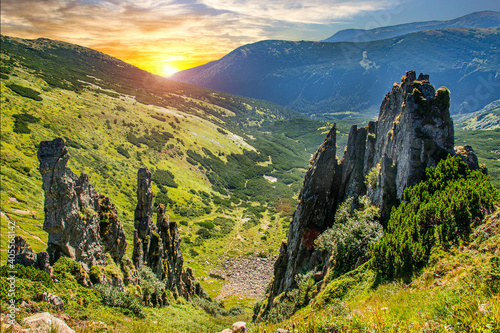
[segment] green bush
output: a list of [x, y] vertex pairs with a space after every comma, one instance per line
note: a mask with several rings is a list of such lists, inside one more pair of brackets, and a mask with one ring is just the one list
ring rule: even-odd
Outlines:
[[170, 187], [174, 188], [178, 188], [178, 184], [175, 182], [173, 173], [168, 170], [167, 170], [158, 169], [153, 172], [152, 180], [159, 185], [167, 186]]
[[220, 316], [226, 316], [224, 317], [231, 316], [231, 317], [238, 316], [244, 314], [244, 308], [237, 306], [233, 307], [228, 310], [225, 309], [223, 303], [219, 301], [214, 301], [204, 298], [195, 297], [193, 300], [194, 304], [202, 309], [208, 314], [215, 317]]
[[30, 88], [22, 86], [13, 83], [6, 86], [9, 87], [9, 88], [20, 96], [32, 99], [36, 101], [43, 101], [42, 97], [39, 96], [41, 92], [38, 92]]
[[16, 271], [16, 278], [23, 278], [32, 281], [41, 283], [47, 287], [52, 287], [55, 285], [47, 272], [31, 267], [26, 267], [17, 263], [14, 268], [15, 269], [10, 269], [7, 265], [0, 267], [0, 276], [5, 277], [9, 277], [8, 271]]
[[127, 149], [122, 146], [118, 146], [116, 149], [118, 153], [126, 157], [126, 158], [130, 158], [131, 156]]
[[31, 130], [29, 129], [28, 124], [33, 123], [38, 123], [40, 120], [40, 118], [31, 115], [26, 113], [21, 113], [23, 114], [15, 114], [13, 115], [14, 121], [13, 133], [24, 134], [30, 134]]
[[139, 273], [141, 278], [140, 285], [143, 292], [143, 298], [146, 300], [151, 300], [154, 306], [158, 303], [158, 299], [163, 293], [165, 289], [165, 284], [161, 282], [158, 278], [152, 271], [149, 267], [144, 265], [139, 269]]
[[386, 233], [383, 238], [373, 246], [374, 265], [379, 275], [386, 279], [401, 278], [408, 281], [428, 262], [432, 247], [439, 246], [445, 248], [469, 241], [472, 223], [482, 219], [486, 211], [500, 201], [500, 195], [498, 191], [490, 182], [488, 176], [479, 170], [471, 171], [465, 163], [458, 157], [449, 156], [448, 159], [440, 161], [436, 168], [429, 168], [426, 172], [427, 180], [405, 190], [402, 204], [392, 210]]
[[215, 224], [209, 221], [201, 221], [203, 222], [199, 222], [195, 223], [197, 224], [201, 227], [211, 230], [215, 228]]
[[141, 305], [139, 298], [136, 296], [127, 292], [120, 291], [114, 287], [109, 285], [97, 285], [93, 288], [100, 293], [102, 300], [102, 304], [113, 307], [118, 307], [124, 309], [125, 313], [130, 312], [138, 317], [143, 318], [145, 317], [145, 313]]
[[367, 259], [370, 245], [375, 243], [383, 236], [383, 230], [382, 226], [378, 221], [380, 217], [380, 211], [375, 207], [369, 205], [367, 197], [362, 197], [360, 208], [351, 213], [351, 207], [353, 198], [350, 198], [340, 205], [335, 216], [335, 224], [324, 232], [315, 242], [318, 250], [327, 250], [330, 254], [330, 262], [333, 263], [329, 271], [329, 279], [334, 278], [343, 274], [355, 268], [355, 266], [362, 263], [363, 259]]

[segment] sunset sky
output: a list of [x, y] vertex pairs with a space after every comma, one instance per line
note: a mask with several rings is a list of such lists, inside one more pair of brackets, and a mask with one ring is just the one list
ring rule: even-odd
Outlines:
[[500, 1], [496, 0], [351, 0], [311, 0], [305, 1], [285, 0], [145, 0], [2, 0], [1, 11], [1, 33], [10, 36], [26, 38], [46, 37], [86, 46], [101, 51], [156, 74], [165, 75], [218, 59], [239, 46], [265, 39], [306, 40], [319, 40], [327, 38], [339, 30], [350, 28], [369, 28], [425, 20], [449, 20], [475, 11], [488, 10], [500, 11]]

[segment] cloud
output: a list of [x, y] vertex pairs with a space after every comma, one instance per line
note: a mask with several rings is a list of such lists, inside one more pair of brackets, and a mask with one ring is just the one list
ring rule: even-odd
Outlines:
[[363, 0], [352, 1], [342, 0], [311, 0], [307, 1], [287, 0], [241, 0], [237, 1], [229, 0], [200, 0], [200, 2], [211, 8], [246, 15], [257, 18], [287, 22], [307, 24], [321, 24], [330, 23], [335, 20], [348, 18], [364, 12], [384, 9], [391, 5], [391, 1], [387, 1], [381, 0], [377, 1]]
[[265, 39], [286, 38], [288, 31], [304, 29], [304, 24], [332, 22], [333, 20], [345, 18], [361, 12], [379, 9], [385, 6], [387, 0], [371, 1], [367, 0], [349, 1], [310, 0], [302, 3], [294, 0], [278, 0], [274, 1], [262, 0], [121, 0], [2, 0], [1, 22], [3, 34], [26, 38], [46, 37], [78, 44], [96, 49], [148, 70], [155, 71], [167, 62], [172, 62], [183, 69], [217, 59], [239, 46]]

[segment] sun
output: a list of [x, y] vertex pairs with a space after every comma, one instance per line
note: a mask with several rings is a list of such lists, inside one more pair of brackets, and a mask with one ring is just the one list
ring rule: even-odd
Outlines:
[[180, 70], [174, 66], [170, 64], [166, 64], [162, 66], [162, 74], [165, 76], [170, 76], [178, 72]]

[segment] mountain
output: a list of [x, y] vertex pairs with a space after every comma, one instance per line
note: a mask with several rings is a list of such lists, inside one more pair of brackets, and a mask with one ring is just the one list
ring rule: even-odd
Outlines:
[[489, 104], [479, 111], [460, 117], [458, 117], [456, 127], [458, 129], [471, 130], [484, 130], [500, 128], [500, 99]]
[[[423, 269], [450, 259], [465, 247], [478, 258], [479, 254], [473, 250], [485, 251], [483, 259], [497, 269], [499, 264], [495, 254], [499, 240], [492, 231], [484, 238], [477, 236], [486, 229], [498, 228], [500, 193], [490, 181], [486, 170], [480, 166], [472, 148], [468, 146], [454, 146], [453, 125], [449, 111], [449, 91], [445, 88], [435, 89], [429, 82], [429, 76], [409, 71], [385, 96], [381, 104], [378, 120], [360, 128], [353, 126], [342, 158], [336, 157], [336, 129], [334, 125], [314, 156], [306, 174], [286, 240], [281, 244], [280, 253], [274, 267], [274, 274], [265, 297], [254, 306], [254, 319], [266, 322], [279, 322], [287, 319], [301, 309], [294, 318], [301, 317], [305, 311], [322, 311], [320, 316], [308, 316], [307, 323], [297, 320], [302, 326], [296, 329], [315, 332], [324, 329], [343, 331], [390, 331], [390, 326], [416, 333], [422, 320], [417, 318], [409, 319], [407, 306], [421, 312], [426, 305], [425, 289], [431, 288], [430, 282], [456, 269], [462, 271], [444, 285], [439, 284], [433, 293], [441, 294], [445, 290], [460, 297], [463, 286], [469, 283], [477, 288], [474, 296], [464, 301], [470, 304], [492, 300], [500, 285], [500, 280], [469, 280], [475, 274], [460, 266], [421, 276]], [[480, 332], [495, 321], [493, 312], [486, 319], [472, 318], [465, 322], [456, 318], [467, 314], [432, 313], [426, 319], [432, 318], [434, 327], [444, 328], [450, 320], [460, 332], [474, 325]], [[397, 291], [398, 287], [415, 296], [393, 305], [384, 299]], [[475, 260], [460, 264], [490, 270]], [[386, 313], [358, 320], [365, 311]], [[496, 210], [494, 221], [489, 224], [487, 215]], [[477, 245], [483, 242], [497, 244], [489, 248]], [[393, 316], [397, 317], [397, 325], [388, 319]], [[436, 309], [446, 306], [434, 303]]]
[[[120, 221], [127, 246], [123, 257], [140, 257], [134, 239], [138, 185], [137, 172], [142, 166], [150, 170], [153, 205], [166, 207], [164, 212], [178, 227], [180, 239], [170, 243], [180, 247], [185, 265], [191, 267], [194, 275], [211, 297], [215, 298], [223, 287], [228, 288], [232, 280], [213, 273], [240, 257], [254, 264], [271, 266], [289, 221], [311, 154], [322, 141], [332, 123], [305, 119], [298, 113], [267, 101], [251, 99], [165, 79], [151, 74], [102, 53], [76, 45], [47, 39], [30, 40], [1, 36], [0, 84], [2, 112], [0, 148], [1, 184], [1, 233], [7, 235], [11, 224], [15, 225], [16, 236], [23, 237], [33, 253], [46, 252], [50, 242], [53, 260], [61, 253], [69, 254], [93, 267], [102, 265], [108, 253], [117, 258], [121, 258], [124, 243], [120, 228], [113, 229]], [[82, 231], [71, 236], [61, 231], [59, 222], [49, 233], [42, 228], [47, 214], [44, 208], [44, 184], [37, 155], [41, 142], [52, 141], [57, 138], [63, 139], [69, 156], [68, 164], [75, 191], [69, 191], [72, 220], [67, 222], [67, 228]], [[120, 251], [93, 251], [97, 265], [81, 251], [82, 238], [96, 238], [97, 247], [112, 246], [113, 241], [95, 232], [109, 223], [110, 235], [119, 234]], [[81, 184], [88, 184], [111, 203], [86, 204], [90, 195], [80, 195], [78, 191], [92, 192]], [[46, 291], [59, 294], [71, 310], [80, 305], [71, 299], [84, 297], [66, 294], [57, 286]], [[225, 293], [222, 300], [249, 307], [256, 296], [235, 300], [232, 293]], [[107, 265], [106, 272], [113, 271], [104, 281], [124, 281], [121, 268]], [[8, 238], [2, 236], [0, 243], [2, 263], [7, 260]], [[220, 331], [230, 319], [225, 318], [223, 325], [208, 319], [214, 325], [197, 331]], [[340, 135], [345, 146], [350, 124], [338, 124]], [[37, 297], [31, 289], [18, 297], [19, 303]], [[254, 290], [259, 298], [264, 292], [267, 275]], [[145, 239], [168, 234], [151, 230], [151, 235], [139, 240], [145, 245]], [[218, 305], [210, 303], [214, 311], [224, 312]], [[163, 249], [168, 249], [168, 236], [163, 242]], [[81, 221], [86, 221], [87, 230], [81, 230]], [[155, 222], [159, 216], [155, 208], [152, 218]], [[146, 262], [153, 258], [145, 250]], [[56, 274], [61, 265], [53, 265]], [[96, 305], [95, 297], [87, 301]], [[57, 206], [66, 201], [53, 201]]]
[[448, 21], [435, 21], [417, 22], [390, 26], [386, 26], [367, 30], [361, 29], [348, 29], [339, 31], [330, 37], [320, 42], [365, 42], [391, 38], [415, 32], [427, 30], [434, 30], [454, 28], [460, 27], [465, 28], [500, 28], [500, 13], [493, 11], [483, 11], [473, 13]]
[[453, 28], [418, 32], [383, 40], [363, 43], [333, 43], [274, 41], [264, 41], [240, 47], [219, 60], [178, 73], [171, 78], [176, 80], [244, 96], [268, 100], [293, 109], [315, 119], [340, 119], [357, 115], [376, 116], [379, 97], [393, 85], [395, 76], [409, 68], [432, 75], [435, 85], [445, 85], [452, 91], [451, 98], [451, 114], [474, 112], [500, 97], [498, 86], [500, 60], [500, 29]]

